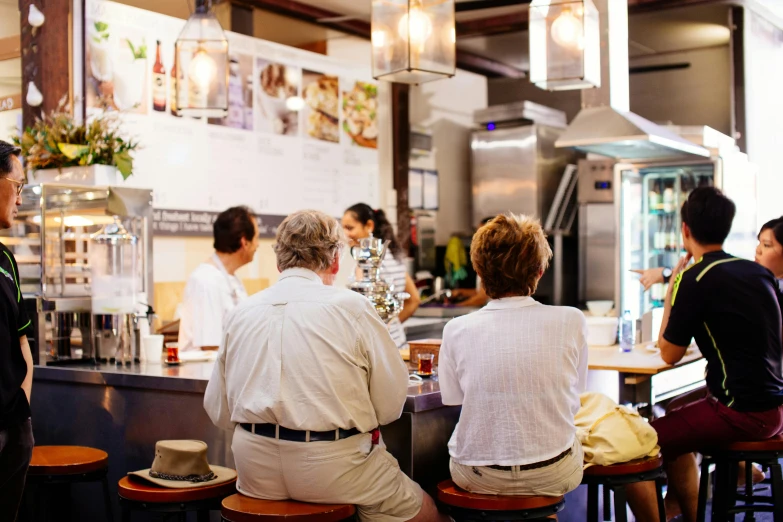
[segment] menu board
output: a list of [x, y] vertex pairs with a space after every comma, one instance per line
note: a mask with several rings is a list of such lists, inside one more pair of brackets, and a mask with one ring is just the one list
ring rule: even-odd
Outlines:
[[127, 186], [153, 188], [155, 209], [216, 212], [240, 203], [263, 215], [286, 215], [298, 209], [314, 208], [337, 216], [357, 201], [378, 207], [377, 85], [371, 81], [369, 70], [333, 60], [329, 57], [227, 32], [229, 50], [228, 115], [221, 119], [199, 119], [175, 116], [172, 106], [186, 106], [194, 90], [186, 88], [189, 64], [180, 68], [174, 64], [174, 43], [186, 21], [108, 1], [86, 0], [85, 101], [88, 118], [104, 111], [121, 111], [124, 130], [140, 141], [143, 148], [136, 153], [133, 176], [126, 181]]

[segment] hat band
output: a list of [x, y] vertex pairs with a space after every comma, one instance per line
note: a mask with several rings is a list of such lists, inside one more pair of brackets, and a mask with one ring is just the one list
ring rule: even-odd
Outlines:
[[211, 470], [208, 474], [202, 475], [198, 475], [194, 474], [185, 476], [179, 475], [171, 475], [151, 470], [150, 469], [149, 475], [154, 478], [165, 480], [178, 481], [187, 481], [193, 483], [207, 482], [217, 477]]

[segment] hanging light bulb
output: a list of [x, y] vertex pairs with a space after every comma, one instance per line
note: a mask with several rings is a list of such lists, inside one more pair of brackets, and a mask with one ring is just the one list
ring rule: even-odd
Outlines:
[[565, 9], [553, 22], [551, 28], [551, 37], [554, 42], [563, 47], [579, 49], [583, 49], [584, 45], [583, 32], [583, 24], [580, 18], [570, 9]]
[[423, 11], [420, 2], [411, 2], [411, 6], [409, 10], [400, 20], [398, 27], [398, 35], [404, 40], [409, 41], [410, 45], [416, 48], [417, 50], [422, 51], [425, 43], [432, 34], [432, 23], [429, 16]]
[[582, 89], [601, 86], [601, 69], [600, 26], [599, 13], [592, 0], [531, 0], [529, 11], [529, 35], [530, 81], [542, 89], [553, 90]]
[[200, 89], [206, 92], [209, 88], [217, 73], [217, 66], [214, 60], [205, 49], [199, 48], [194, 55], [188, 67], [188, 75], [190, 80], [196, 82]]
[[392, 0], [372, 0], [371, 15], [371, 30], [373, 75], [376, 79], [409, 84], [417, 84], [453, 76], [456, 70], [455, 0]]
[[181, 116], [216, 118], [224, 118], [228, 112], [228, 88], [230, 64], [227, 40], [218, 20], [210, 10], [211, 0], [195, 0], [195, 10], [186, 23], [175, 43], [175, 67], [182, 67], [181, 71], [176, 71], [178, 78], [176, 84], [177, 114]]

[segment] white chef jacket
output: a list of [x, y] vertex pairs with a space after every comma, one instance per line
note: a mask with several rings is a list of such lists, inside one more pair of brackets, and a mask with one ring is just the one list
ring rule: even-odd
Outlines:
[[462, 405], [460, 419], [448, 444], [450, 456], [460, 464], [471, 466], [503, 465], [508, 466], [536, 463], [555, 457], [572, 446], [576, 432], [574, 417], [580, 406], [580, 395], [586, 388], [587, 363], [586, 320], [579, 310], [567, 307], [545, 306], [528, 297], [509, 297], [490, 301], [483, 309], [452, 320], [445, 326], [439, 356], [439, 379], [443, 405]]
[[226, 271], [216, 254], [210, 260], [198, 266], [190, 276], [185, 287], [181, 311], [179, 337], [179, 351], [188, 351], [197, 350], [204, 346], [219, 346], [226, 317], [241, 301], [247, 298], [246, 291], [240, 279]]
[[356, 428], [364, 433], [399, 418], [407, 396], [408, 380], [407, 368], [390, 336], [369, 300], [357, 293], [341, 288], [324, 285], [318, 275], [307, 269], [295, 268], [284, 271], [276, 284], [246, 300], [229, 315], [215, 366], [205, 394], [204, 407], [214, 424], [220, 428], [233, 429], [235, 423], [273, 423], [290, 429], [323, 431]]

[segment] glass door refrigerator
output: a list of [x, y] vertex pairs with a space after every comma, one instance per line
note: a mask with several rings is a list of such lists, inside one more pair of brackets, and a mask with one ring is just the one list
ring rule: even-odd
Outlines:
[[667, 288], [662, 284], [655, 285], [646, 292], [639, 281], [639, 275], [632, 271], [660, 267], [674, 267], [680, 258], [685, 255], [681, 232], [681, 206], [696, 187], [716, 186], [736, 202], [737, 212], [731, 234], [724, 247], [729, 253], [752, 259], [756, 235], [755, 175], [747, 169], [724, 170], [721, 158], [690, 163], [664, 164], [615, 164], [615, 184], [618, 189], [614, 196], [620, 201], [615, 207], [618, 213], [616, 246], [619, 254], [616, 303], [619, 314], [629, 309], [633, 318], [638, 318], [654, 308], [662, 307]]

